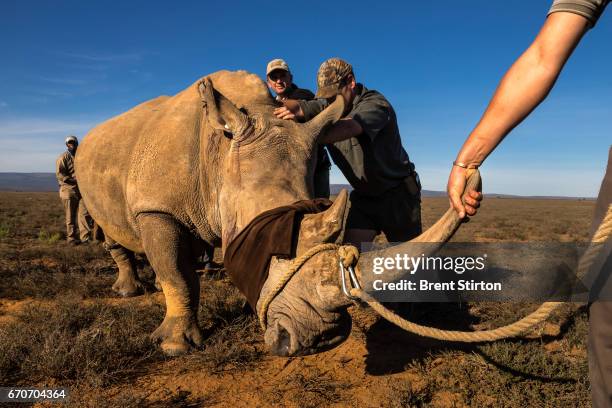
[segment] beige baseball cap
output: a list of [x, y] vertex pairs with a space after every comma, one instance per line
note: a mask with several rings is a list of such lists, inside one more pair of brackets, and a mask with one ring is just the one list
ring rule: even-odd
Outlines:
[[267, 64], [266, 75], [266, 76], [270, 74], [272, 71], [277, 70], [283, 70], [290, 73], [290, 70], [287, 63], [282, 59], [273, 59]]
[[340, 89], [344, 85], [343, 81], [349, 74], [353, 74], [353, 68], [349, 63], [339, 58], [330, 58], [322, 63], [317, 74], [317, 87], [316, 98], [330, 98], [338, 94]]

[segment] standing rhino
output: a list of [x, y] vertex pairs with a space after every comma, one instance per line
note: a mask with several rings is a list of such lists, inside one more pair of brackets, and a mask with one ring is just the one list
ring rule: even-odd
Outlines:
[[[312, 184], [317, 138], [325, 127], [339, 120], [344, 110], [344, 99], [339, 98], [317, 117], [305, 124], [274, 118], [275, 104], [264, 83], [256, 76], [243, 71], [220, 71], [199, 80], [175, 96], [162, 96], [142, 104], [94, 128], [82, 141], [75, 165], [81, 193], [92, 216], [114, 243], [113, 256], [119, 265], [119, 274], [113, 289], [125, 295], [135, 294], [139, 287], [133, 260], [134, 252], [145, 254], [156, 273], [166, 299], [166, 316], [152, 336], [161, 341], [162, 350], [168, 354], [179, 354], [202, 345], [203, 336], [196, 319], [200, 292], [199, 278], [195, 271], [194, 261], [204, 245], [221, 245], [224, 251], [245, 226], [258, 215], [268, 210], [313, 197]], [[351, 323], [347, 308], [352, 302], [340, 291], [337, 255], [325, 251], [316, 255], [293, 277], [268, 306], [265, 341], [274, 354], [286, 356], [314, 353], [337, 345], [349, 335]], [[297, 255], [318, 244], [337, 241], [343, 232], [347, 194], [343, 191], [329, 209], [321, 213], [305, 215], [300, 225], [297, 247]], [[460, 222], [450, 211], [437, 225], [422, 235], [429, 242], [448, 238]], [[269, 293], [289, 266], [290, 260], [273, 258], [260, 298]]]

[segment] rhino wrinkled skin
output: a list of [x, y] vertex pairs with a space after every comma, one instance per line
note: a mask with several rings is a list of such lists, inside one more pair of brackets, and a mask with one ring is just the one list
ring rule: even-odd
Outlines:
[[[81, 192], [91, 214], [118, 249], [113, 256], [119, 264], [119, 275], [113, 289], [125, 295], [133, 294], [140, 286], [131, 257], [132, 252], [145, 253], [157, 276], [165, 296], [167, 309], [164, 320], [152, 336], [160, 340], [162, 349], [169, 354], [179, 354], [202, 345], [203, 337], [196, 318], [200, 292], [199, 281], [193, 261], [205, 243], [225, 246], [257, 215], [267, 210], [312, 197], [316, 138], [325, 126], [333, 123], [341, 117], [344, 107], [342, 97], [315, 119], [305, 124], [276, 119], [271, 111], [276, 107], [265, 85], [257, 76], [244, 72], [220, 71], [199, 80], [175, 96], [162, 96], [144, 103], [99, 125], [87, 134], [80, 146], [75, 166]], [[350, 329], [346, 300], [340, 298], [335, 258], [330, 254], [320, 254], [300, 271], [270, 305], [265, 339], [273, 352], [282, 355], [306, 354], [331, 347], [345, 339]], [[324, 213], [305, 216], [300, 232], [298, 254], [318, 243], [337, 241], [342, 231], [347, 194], [342, 194], [333, 206]], [[268, 281], [274, 281], [287, 267], [287, 261], [274, 260]]]

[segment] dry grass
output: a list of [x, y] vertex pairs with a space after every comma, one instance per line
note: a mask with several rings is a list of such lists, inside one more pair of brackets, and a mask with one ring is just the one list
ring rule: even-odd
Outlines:
[[[497, 198], [484, 198], [478, 215], [462, 226], [451, 240], [455, 242], [495, 242], [499, 241], [514, 242], [528, 242], [532, 241], [551, 242], [583, 242], [588, 240], [588, 233], [594, 209], [594, 201], [584, 200], [507, 199]], [[422, 215], [424, 227], [431, 226], [448, 207], [448, 198], [426, 198], [423, 203]]]
[[[473, 348], [470, 352], [452, 350], [440, 351], [406, 367], [416, 380], [411, 381], [403, 379], [390, 380], [388, 385], [391, 392], [387, 407], [422, 406], [448, 406], [509, 407], [540, 406], [545, 407], [590, 406], [587, 366], [583, 356], [577, 351], [584, 348], [584, 343], [580, 340], [579, 345], [567, 350], [552, 348], [550, 344], [557, 346], [559, 342], [546, 344], [542, 342], [517, 340], [491, 343]], [[586, 337], [586, 317], [583, 312], [572, 325], [573, 336]]]
[[204, 350], [195, 352], [185, 358], [184, 364], [200, 369], [204, 369], [211, 374], [218, 374], [246, 369], [251, 367], [262, 359], [263, 353], [259, 324], [254, 314], [245, 313], [245, 299], [233, 285], [227, 279], [218, 279], [204, 278], [202, 282], [202, 292], [200, 308], [198, 316], [201, 327], [209, 334], [204, 346]]
[[0, 357], [0, 383], [5, 385], [30, 384], [50, 380], [60, 384], [73, 383], [77, 385], [104, 386], [136, 371], [138, 366], [159, 357], [159, 353], [149, 340], [148, 335], [163, 315], [160, 307], [152, 308], [118, 307], [98, 303], [86, 304], [74, 299], [57, 298], [52, 307], [35, 303], [26, 305], [17, 313], [14, 320], [4, 325], [0, 333], [0, 350], [4, 350]]
[[306, 367], [305, 369], [294, 372], [278, 380], [273, 389], [267, 393], [266, 397], [270, 402], [276, 406], [287, 406], [305, 408], [314, 408], [331, 405], [343, 401], [344, 392], [351, 388], [351, 383], [334, 378], [333, 373], [323, 371], [316, 367]]
[[[360, 406], [359, 402], [375, 397], [376, 406], [397, 407], [422, 406], [589, 406], [585, 337], [587, 328], [586, 311], [569, 309], [558, 314], [537, 340], [517, 340], [474, 346], [437, 343], [420, 345], [419, 341], [380, 321], [372, 328], [354, 329], [353, 340], [365, 344], [365, 356], [351, 356], [361, 361], [348, 376], [334, 364], [333, 353], [290, 360], [292, 370], [282, 374], [274, 363], [279, 360], [267, 356], [255, 316], [244, 313], [244, 298], [224, 277], [203, 276], [199, 321], [207, 336], [204, 349], [175, 359], [165, 359], [147, 337], [163, 319], [163, 296], [154, 295], [132, 300], [118, 300], [110, 290], [116, 270], [109, 255], [98, 246], [65, 247], [62, 209], [57, 194], [0, 193], [0, 384], [5, 385], [59, 385], [72, 387], [71, 407], [105, 407], [226, 406], [232, 393], [228, 384], [262, 372], [274, 379], [269, 385], [253, 391], [253, 406]], [[461, 228], [454, 241], [586, 241], [593, 201], [489, 199], [484, 202], [480, 215]], [[529, 304], [412, 305], [409, 311], [412, 320], [444, 328], [489, 328], [516, 320], [535, 307]], [[138, 381], [165, 369], [182, 373], [202, 373], [219, 381], [213, 388], [203, 390], [197, 382], [160, 393]], [[447, 208], [446, 198], [424, 199], [423, 218], [427, 227]], [[141, 277], [151, 280], [151, 271], [141, 262]]]

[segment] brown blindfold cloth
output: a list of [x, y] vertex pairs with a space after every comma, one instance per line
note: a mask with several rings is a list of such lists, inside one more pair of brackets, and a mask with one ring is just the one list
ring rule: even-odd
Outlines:
[[330, 200], [320, 198], [318, 199], [298, 201], [290, 205], [271, 209], [259, 215], [249, 223], [229, 245], [226, 250], [224, 257], [224, 266], [232, 282], [246, 297], [252, 309], [256, 311], [256, 305], [263, 286], [268, 276], [269, 265], [272, 257], [294, 258], [299, 232], [299, 226], [304, 214], [321, 212], [333, 205]]

